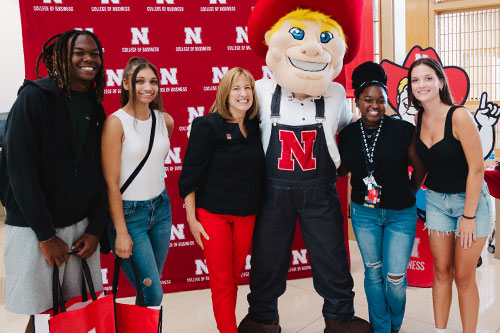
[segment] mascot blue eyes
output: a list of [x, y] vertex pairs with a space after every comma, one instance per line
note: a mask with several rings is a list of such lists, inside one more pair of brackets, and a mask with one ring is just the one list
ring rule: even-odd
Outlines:
[[325, 31], [326, 32], [322, 32], [320, 36], [320, 39], [322, 43], [328, 43], [332, 38], [333, 40], [333, 34], [331, 32]]
[[[303, 29], [296, 27], [294, 27], [289, 30], [289, 32], [293, 37], [294, 39], [299, 40], [303, 40], [305, 33]], [[331, 32], [325, 31], [320, 34], [320, 39], [321, 43], [328, 43], [332, 38], [333, 40], [333, 35]]]
[[289, 31], [291, 35], [292, 35], [294, 39], [301, 40], [303, 39], [305, 34], [304, 30], [301, 29], [296, 27], [294, 27], [289, 30]]

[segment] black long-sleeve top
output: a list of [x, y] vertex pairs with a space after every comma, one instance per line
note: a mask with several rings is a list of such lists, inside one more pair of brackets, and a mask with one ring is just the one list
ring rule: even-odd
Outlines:
[[264, 173], [264, 154], [261, 142], [258, 119], [246, 120], [245, 125], [247, 133], [247, 139], [243, 136], [237, 123], [230, 123], [217, 113], [196, 118], [193, 122], [179, 182], [179, 194], [183, 198], [195, 191], [196, 207], [205, 209], [216, 214], [225, 214], [239, 216], [246, 216], [256, 214], [259, 208], [261, 186]]
[[7, 211], [6, 224], [16, 226], [31, 227], [40, 241], [46, 240], [57, 234], [55, 229], [72, 225], [88, 216], [89, 222], [86, 232], [100, 237], [104, 229], [107, 219], [105, 188], [100, 159], [101, 151], [100, 147], [102, 126], [105, 116], [102, 105], [95, 100], [90, 117], [87, 138], [80, 160], [76, 161], [73, 135], [69, 113], [62, 93], [53, 79], [46, 78], [35, 81], [26, 80], [18, 93], [18, 97], [9, 114], [6, 126], [5, 144], [0, 169], [0, 198]]

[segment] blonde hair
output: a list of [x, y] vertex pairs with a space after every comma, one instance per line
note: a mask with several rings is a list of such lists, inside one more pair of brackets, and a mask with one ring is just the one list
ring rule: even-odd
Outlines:
[[234, 82], [239, 75], [242, 75], [247, 78], [249, 82], [252, 89], [253, 102], [250, 108], [246, 112], [246, 117], [251, 120], [257, 115], [258, 111], [258, 105], [255, 87], [255, 80], [250, 72], [240, 67], [234, 67], [227, 71], [222, 78], [217, 91], [216, 98], [214, 102], [209, 111], [209, 113], [219, 113], [224, 119], [229, 120], [233, 120], [233, 117], [230, 112], [228, 106], [228, 98], [232, 88]]
[[339, 23], [330, 17], [320, 12], [307, 9], [303, 9], [299, 8], [290, 12], [284, 16], [279, 19], [271, 28], [268, 32], [270, 38], [274, 33], [280, 29], [284, 21], [289, 19], [304, 20], [312, 21], [324, 24], [330, 26], [338, 31], [338, 36], [345, 42], [346, 42], [344, 33], [342, 28]]
[[398, 90], [397, 88], [398, 94], [401, 94], [406, 86], [408, 85], [408, 79], [407, 77], [403, 77], [400, 81], [398, 85]]

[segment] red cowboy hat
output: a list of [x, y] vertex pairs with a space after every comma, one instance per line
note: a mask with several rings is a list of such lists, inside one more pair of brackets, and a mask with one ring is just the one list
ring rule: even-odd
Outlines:
[[353, 60], [359, 50], [361, 30], [362, 14], [362, 6], [363, 0], [258, 0], [249, 18], [248, 25], [248, 33], [249, 43], [254, 51], [260, 56], [265, 57], [267, 52], [267, 46], [264, 42], [265, 33], [282, 17], [294, 10], [298, 8], [315, 10], [329, 16], [340, 24], [346, 37], [347, 50], [344, 59], [344, 65]]
[[[431, 47], [423, 49], [419, 46], [414, 46], [409, 52], [402, 66], [385, 59], [380, 62], [386, 72], [388, 79], [387, 84], [389, 105], [395, 110], [397, 110], [397, 91], [399, 83], [404, 77], [407, 77], [409, 68], [413, 62], [422, 57], [427, 57], [436, 59], [441, 65], [442, 63], [436, 51]], [[449, 87], [455, 103], [460, 105], [464, 103], [468, 97], [470, 81], [468, 75], [462, 68], [454, 66], [443, 66], [445, 74], [447, 78]]]

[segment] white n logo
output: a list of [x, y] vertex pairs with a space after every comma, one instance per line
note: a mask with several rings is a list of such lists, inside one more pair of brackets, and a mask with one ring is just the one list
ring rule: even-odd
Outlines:
[[195, 27], [194, 30], [192, 28], [186, 27], [184, 29], [186, 38], [185, 39], [185, 44], [192, 44], [193, 42], [196, 44], [202, 44], [201, 33], [202, 30], [201, 27]]
[[425, 54], [416, 53], [415, 56], [415, 61], [421, 58], [428, 58], [428, 56], [429, 55]]
[[217, 2], [220, 4], [226, 4], [226, 0], [210, 0], [210, 4], [217, 4]]
[[274, 76], [272, 72], [271, 72], [267, 66], [262, 66], [263, 79], [273, 79]]
[[150, 44], [148, 36], [149, 28], [145, 27], [141, 27], [139, 31], [139, 29], [135, 27], [131, 27], [132, 39], [131, 43], [133, 44], [131, 45], [138, 45], [141, 43], [145, 45], [149, 45]]
[[172, 164], [172, 162], [176, 164], [180, 164], [181, 163], [180, 152], [180, 147], [175, 147], [174, 146], [173, 151], [169, 149], [169, 153], [168, 153], [166, 158], [165, 159], [165, 164]]
[[75, 27], [77, 28], [73, 28], [76, 30], [83, 31], [83, 30], [88, 31], [93, 33], [94, 31], [94, 29], [92, 28], [84, 28], [86, 29]]
[[212, 83], [220, 83], [220, 81], [225, 73], [228, 71], [228, 67], [220, 67], [222, 68], [216, 67], [212, 67], [213, 76]]
[[116, 4], [120, 4], [120, 0], [101, 0], [101, 4], [111, 4], [109, 3]]
[[160, 84], [163, 85], [167, 85], [169, 84], [173, 85], [177, 85], [178, 83], [177, 76], [177, 68], [170, 68], [170, 70], [169, 70], [165, 68], [160, 68], [160, 73], [161, 79]]
[[247, 270], [250, 270], [251, 268], [251, 255], [248, 254], [246, 258], [245, 268], [243, 269]]
[[174, 4], [174, 0], [156, 0], [156, 4]]
[[101, 268], [102, 283], [104, 284], [108, 284], [109, 282], [107, 277], [108, 269], [106, 268]]
[[106, 83], [108, 87], [118, 85], [116, 86], [121, 86], [123, 75], [123, 69], [118, 69], [115, 73], [113, 70], [109, 69], [107, 70], [106, 71], [107, 79], [107, 83]]
[[411, 255], [411, 257], [418, 258], [419, 258], [419, 253], [418, 249], [420, 241], [420, 238], [415, 238], [414, 241], [413, 247]]
[[299, 262], [302, 264], [306, 264], [308, 263], [306, 253], [307, 255], [307, 250], [305, 249], [303, 249], [299, 251], [297, 250], [292, 250], [292, 255], [293, 259], [292, 264], [295, 265], [299, 264]]
[[204, 112], [204, 107], [202, 106], [198, 106], [200, 107], [188, 107], [189, 118], [188, 121], [189, 123], [193, 123], [192, 122], [196, 117], [203, 116]]
[[206, 265], [206, 261], [204, 260], [196, 259], [195, 261], [196, 269], [195, 274], [197, 275], [208, 274], [208, 269]]
[[174, 240], [179, 240], [177, 239], [183, 240], [185, 239], [184, 228], [185, 227], [184, 224], [178, 224], [177, 226], [173, 224], [172, 223], [171, 232], [171, 241]]
[[237, 36], [236, 41], [236, 43], [244, 43], [244, 42], [248, 43], [248, 28], [246, 27], [237, 26], [236, 29]]
[[62, 0], [43, 0], [43, 3], [48, 4], [53, 3], [58, 4], [62, 4]]

